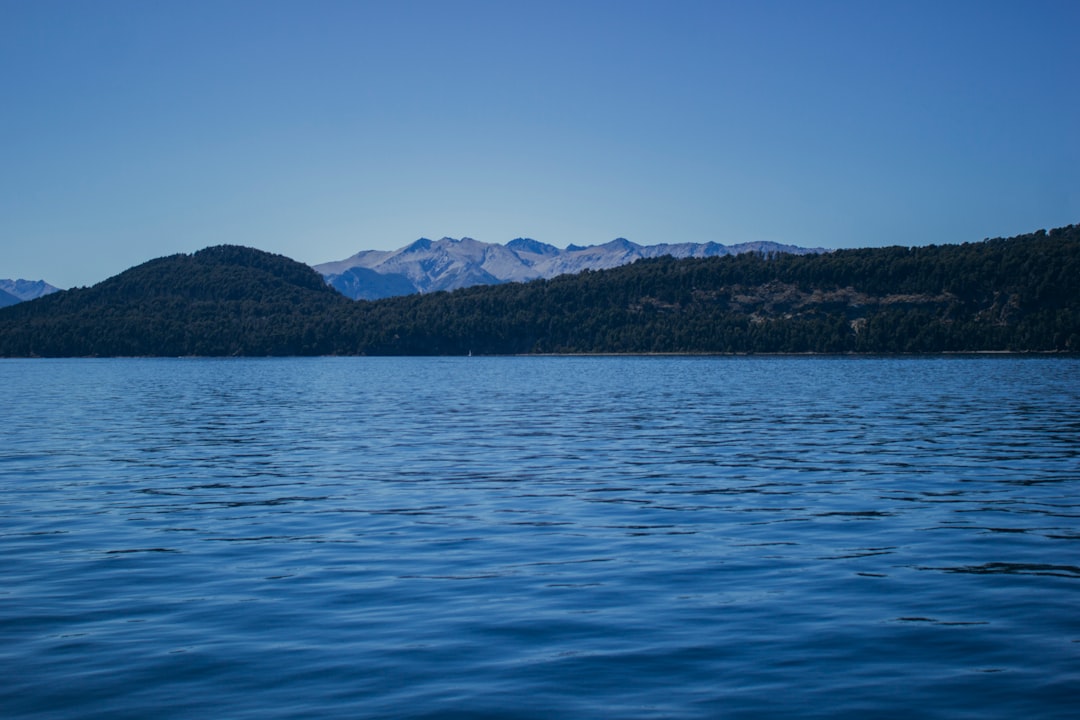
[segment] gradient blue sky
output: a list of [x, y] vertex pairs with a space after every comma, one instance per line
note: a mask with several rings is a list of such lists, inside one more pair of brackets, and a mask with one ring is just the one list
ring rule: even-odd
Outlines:
[[466, 236], [493, 243], [526, 236], [557, 245], [602, 243], [621, 235], [639, 243], [767, 240], [830, 248], [971, 241], [1080, 222], [1080, 60], [1075, 43], [1080, 1], [746, 1], [335, 1], [0, 0], [0, 277], [42, 278], [59, 286], [90, 285], [147, 259], [222, 243], [245, 244], [313, 263], [344, 258], [360, 250], [397, 248], [419, 237]]

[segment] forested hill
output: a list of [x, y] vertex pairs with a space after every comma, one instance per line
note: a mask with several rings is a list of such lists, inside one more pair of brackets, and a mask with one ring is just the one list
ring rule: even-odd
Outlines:
[[337, 348], [325, 334], [333, 328], [330, 319], [348, 312], [354, 303], [327, 286], [320, 275], [309, 267], [285, 257], [238, 246], [215, 246], [190, 255], [178, 254], [142, 264], [89, 288], [66, 290], [4, 309], [0, 313], [0, 356], [142, 356], [326, 354]]
[[89, 289], [72, 290], [0, 310], [0, 356], [179, 355], [616, 353], [847, 352], [1051, 351], [1080, 352], [1080, 225], [962, 245], [844, 250], [821, 255], [751, 254], [700, 259], [655, 258], [604, 271], [369, 302], [348, 300], [325, 285], [309, 267], [255, 250], [227, 246], [150, 261]]
[[751, 254], [700, 259], [653, 258], [617, 268], [526, 283], [459, 290], [449, 294], [405, 297], [358, 305], [347, 332], [364, 352], [393, 354], [526, 353], [767, 353], [931, 353], [955, 351], [1080, 351], [1080, 225], [1052, 231], [960, 245], [843, 250], [821, 255]]

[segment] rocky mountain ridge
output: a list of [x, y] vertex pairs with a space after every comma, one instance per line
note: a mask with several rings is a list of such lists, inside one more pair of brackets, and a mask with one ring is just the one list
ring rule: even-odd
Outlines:
[[21, 279], [0, 279], [0, 307], [6, 306], [33, 299], [59, 291], [59, 289], [42, 280], [32, 281]]
[[621, 237], [601, 245], [583, 246], [570, 245], [565, 250], [530, 238], [518, 238], [504, 245], [482, 242], [466, 237], [458, 239], [445, 237], [436, 241], [422, 238], [400, 249], [389, 251], [370, 250], [360, 252], [344, 260], [324, 263], [313, 266], [331, 285], [350, 298], [372, 300], [401, 295], [459, 289], [464, 287], [528, 281], [591, 270], [611, 269], [641, 259], [668, 256], [678, 259], [721, 256], [753, 252], [761, 254], [774, 253], [811, 254], [827, 252], [820, 248], [811, 249], [769, 242], [752, 242], [728, 246], [713, 242], [666, 244], [643, 246]]

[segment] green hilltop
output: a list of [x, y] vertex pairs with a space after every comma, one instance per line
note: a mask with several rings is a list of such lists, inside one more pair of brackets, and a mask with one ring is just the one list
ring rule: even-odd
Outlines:
[[346, 313], [354, 303], [327, 286], [315, 270], [283, 256], [237, 246], [215, 246], [189, 255], [181, 254], [150, 260], [91, 287], [60, 292], [7, 308], [0, 318], [0, 356], [189, 356], [324, 354], [335, 347], [312, 334], [324, 327], [322, 320]]
[[1080, 352], [1080, 225], [1008, 238], [953, 245], [842, 250], [819, 255], [747, 254], [700, 259], [655, 258], [612, 269], [540, 280], [369, 301], [351, 301], [329, 287], [313, 269], [288, 258], [238, 246], [223, 246], [151, 260], [89, 288], [70, 290], [0, 309], [0, 356], [426, 355], [561, 353], [925, 353], [999, 351], [1028, 352]]

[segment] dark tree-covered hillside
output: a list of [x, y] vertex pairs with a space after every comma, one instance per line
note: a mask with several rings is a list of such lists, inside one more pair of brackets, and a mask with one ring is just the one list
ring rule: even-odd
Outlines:
[[223, 246], [148, 262], [90, 288], [59, 293], [0, 310], [0, 356], [415, 354], [622, 353], [928, 353], [973, 351], [1080, 352], [1080, 226], [1070, 226], [1052, 231], [959, 245], [842, 250], [820, 255], [746, 254], [700, 259], [657, 258], [612, 269], [541, 280], [369, 301], [350, 301], [327, 286], [314, 270], [286, 258], [246, 248]]
[[178, 254], [144, 263], [92, 287], [56, 293], [6, 309], [0, 320], [0, 354], [7, 356], [135, 356], [324, 354], [333, 351], [334, 318], [353, 303], [325, 285], [320, 275], [307, 266], [284, 257], [237, 246], [217, 246], [189, 255]]
[[356, 343], [339, 351], [399, 354], [515, 353], [780, 352], [821, 352], [1080, 351], [1080, 227], [1071, 226], [1057, 230], [969, 244], [931, 247], [845, 250], [819, 255], [739, 255], [702, 259], [653, 259], [618, 268], [520, 284], [465, 289], [448, 294], [395, 298], [359, 306], [344, 337]]

